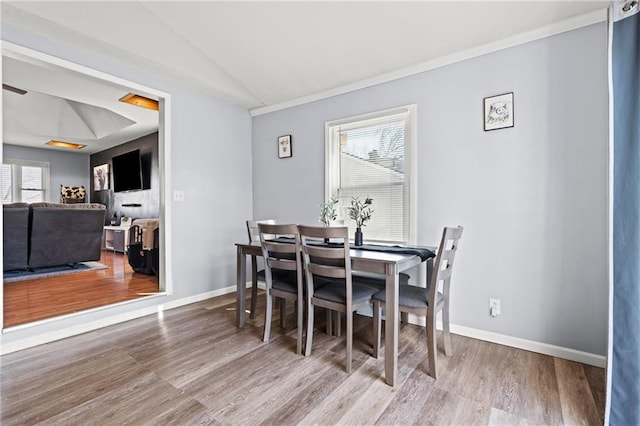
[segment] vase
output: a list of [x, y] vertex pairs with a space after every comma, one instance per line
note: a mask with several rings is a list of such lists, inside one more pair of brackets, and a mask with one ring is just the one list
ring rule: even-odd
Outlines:
[[361, 230], [362, 229], [358, 227], [357, 229], [356, 227], [354, 242], [355, 246], [362, 246], [363, 244], [363, 234]]
[[[329, 238], [324, 238], [324, 243], [327, 244], [331, 241], [330, 240]], [[329, 223], [324, 223], [324, 227], [327, 228], [331, 226]]]

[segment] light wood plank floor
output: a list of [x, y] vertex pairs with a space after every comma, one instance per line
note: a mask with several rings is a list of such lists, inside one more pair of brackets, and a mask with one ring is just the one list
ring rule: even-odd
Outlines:
[[157, 277], [134, 272], [128, 263], [128, 259], [124, 254], [110, 251], [102, 251], [100, 262], [106, 265], [107, 269], [5, 283], [3, 287], [4, 295], [4, 326], [9, 327], [124, 301], [147, 296], [159, 292], [159, 281]]
[[384, 383], [384, 361], [371, 358], [371, 318], [357, 316], [352, 375], [344, 373], [344, 339], [325, 335], [322, 328], [324, 314], [319, 312], [312, 356], [296, 356], [292, 314], [287, 331], [281, 331], [275, 314], [270, 344], [261, 342], [261, 319], [251, 320], [242, 331], [235, 328], [234, 293], [4, 356], [0, 358], [0, 424], [5, 425], [39, 424], [88, 425], [200, 424], [277, 425], [300, 424], [450, 424], [463, 425], [510, 424], [603, 424], [605, 377], [603, 369], [459, 336], [452, 336], [453, 356], [447, 357], [440, 351], [440, 378], [436, 381], [426, 374], [426, 338], [424, 329], [411, 325], [402, 325], [399, 347], [399, 385], [392, 389]]

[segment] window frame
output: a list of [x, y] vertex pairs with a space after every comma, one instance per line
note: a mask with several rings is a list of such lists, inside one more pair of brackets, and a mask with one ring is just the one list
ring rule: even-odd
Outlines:
[[[11, 166], [11, 196], [12, 200], [11, 203], [20, 202], [27, 202], [22, 199], [22, 177], [22, 167], [36, 167], [42, 169], [42, 198], [43, 202], [48, 202], [50, 197], [50, 163], [41, 161], [12, 159], [8, 158], [3, 158], [2, 165], [6, 164]], [[18, 185], [15, 183], [21, 183]]]
[[[325, 200], [329, 200], [336, 193], [340, 183], [340, 155], [339, 140], [334, 135], [338, 127], [359, 127], [370, 122], [371, 125], [378, 121], [382, 122], [394, 116], [405, 115], [405, 161], [403, 197], [405, 201], [404, 207], [407, 211], [405, 218], [405, 240], [397, 241], [384, 240], [383, 243], [415, 244], [417, 232], [417, 104], [411, 104], [325, 122]], [[350, 219], [343, 217], [338, 212], [338, 219], [343, 219], [347, 226]], [[375, 237], [370, 240], [375, 241]]]

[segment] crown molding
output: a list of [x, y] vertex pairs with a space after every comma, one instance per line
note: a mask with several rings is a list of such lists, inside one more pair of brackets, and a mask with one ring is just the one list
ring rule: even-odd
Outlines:
[[254, 117], [301, 105], [343, 94], [399, 79], [462, 61], [545, 38], [587, 26], [607, 20], [607, 8], [581, 15], [527, 32], [472, 48], [464, 50], [413, 66], [346, 85], [276, 104], [250, 109], [250, 115]]

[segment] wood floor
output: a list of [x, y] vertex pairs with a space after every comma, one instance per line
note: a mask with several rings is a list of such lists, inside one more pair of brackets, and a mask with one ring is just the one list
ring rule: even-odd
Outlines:
[[106, 265], [107, 269], [83, 272], [67, 275], [4, 283], [4, 327], [10, 327], [35, 321], [147, 296], [158, 292], [159, 281], [157, 277], [134, 272], [128, 263], [127, 257], [121, 253], [115, 253], [111, 251], [103, 251], [100, 262]]
[[453, 354], [450, 358], [439, 352], [440, 376], [437, 382], [426, 374], [426, 338], [424, 329], [413, 325], [403, 325], [400, 333], [398, 385], [392, 389], [383, 381], [384, 361], [371, 358], [371, 318], [357, 316], [352, 375], [344, 373], [345, 339], [326, 335], [321, 328], [324, 316], [319, 312], [311, 357], [295, 355], [295, 331], [292, 327], [283, 332], [275, 314], [271, 342], [261, 342], [261, 319], [250, 320], [243, 330], [235, 329], [234, 294], [230, 294], [0, 357], [0, 425], [45, 424], [49, 425], [194, 424], [280, 425], [297, 424], [370, 424], [393, 425], [416, 424], [494, 425], [541, 424], [603, 424], [605, 377], [603, 369], [459, 336], [452, 336]]

